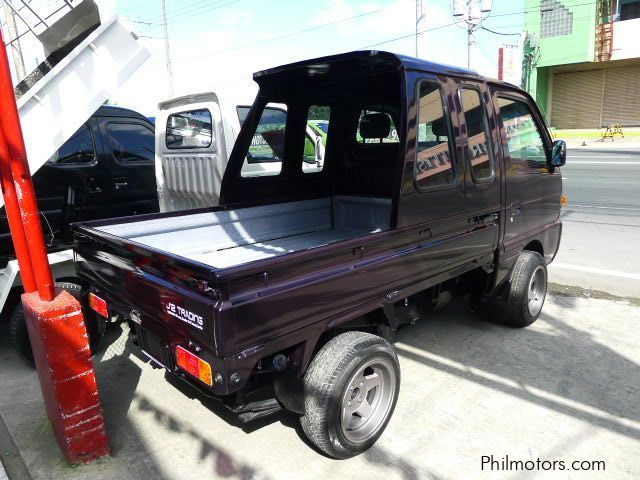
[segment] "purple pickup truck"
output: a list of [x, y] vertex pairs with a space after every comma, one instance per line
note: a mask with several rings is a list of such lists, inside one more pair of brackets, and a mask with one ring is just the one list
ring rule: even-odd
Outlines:
[[[120, 317], [129, 322], [132, 341], [155, 362], [206, 395], [219, 398], [245, 422], [283, 408], [298, 413], [309, 440], [330, 457], [345, 458], [364, 452], [381, 436], [393, 413], [400, 390], [400, 368], [392, 343], [397, 330], [426, 317], [455, 294], [467, 294], [474, 309], [493, 320], [522, 328], [537, 320], [545, 300], [548, 265], [557, 253], [561, 234], [562, 179], [559, 168], [566, 162], [566, 144], [553, 141], [531, 96], [513, 85], [485, 78], [471, 71], [378, 51], [360, 51], [295, 63], [255, 73], [259, 93], [241, 129], [222, 180], [220, 207], [75, 224], [75, 268], [90, 290], [88, 304], [106, 318]], [[329, 119], [323, 166], [312, 171], [304, 170], [305, 130], [315, 111]], [[264, 108], [274, 103], [287, 105], [276, 126]], [[184, 173], [198, 179], [210, 174], [204, 169]], [[270, 394], [256, 397], [266, 387]]]

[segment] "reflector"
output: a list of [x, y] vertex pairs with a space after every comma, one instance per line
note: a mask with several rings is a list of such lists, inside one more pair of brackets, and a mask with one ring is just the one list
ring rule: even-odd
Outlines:
[[108, 319], [108, 313], [107, 302], [93, 293], [89, 293], [88, 298], [90, 308], [102, 316]]

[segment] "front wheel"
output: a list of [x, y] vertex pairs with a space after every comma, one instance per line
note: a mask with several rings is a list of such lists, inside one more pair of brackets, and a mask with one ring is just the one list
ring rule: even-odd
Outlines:
[[363, 452], [373, 445], [383, 432], [392, 416], [398, 397], [400, 384], [400, 367], [394, 348], [385, 340], [372, 334], [354, 331], [339, 335], [327, 343], [314, 358], [304, 378], [304, 415], [300, 420], [306, 435], [318, 448], [331, 457], [342, 459], [351, 457]]
[[547, 269], [543, 258], [539, 253], [531, 251], [523, 251], [518, 258], [511, 273], [508, 295], [505, 304], [501, 306], [501, 320], [508, 325], [522, 328], [531, 325], [540, 315], [546, 297], [547, 287]]

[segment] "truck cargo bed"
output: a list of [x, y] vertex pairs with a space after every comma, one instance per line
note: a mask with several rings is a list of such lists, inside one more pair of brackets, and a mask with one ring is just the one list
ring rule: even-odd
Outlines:
[[346, 196], [337, 196], [317, 199], [239, 209], [189, 214], [95, 227], [99, 231], [210, 266], [216, 269], [228, 268], [253, 261], [346, 240], [389, 228], [391, 200], [382, 198]]

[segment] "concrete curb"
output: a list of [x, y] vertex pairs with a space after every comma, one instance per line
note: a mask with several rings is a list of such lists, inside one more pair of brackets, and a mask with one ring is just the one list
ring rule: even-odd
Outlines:
[[[7, 478], [11, 480], [31, 480], [32, 478], [17, 447], [14, 442], [1, 414], [0, 415], [0, 480]], [[5, 475], [3, 478], [3, 472]]]
[[568, 146], [568, 151], [579, 151], [600, 153], [621, 154], [636, 155], [640, 154], [640, 143], [637, 148], [633, 150], [628, 148], [636, 148], [627, 146], [618, 148], [601, 148], [588, 146], [584, 147], [574, 147]]

